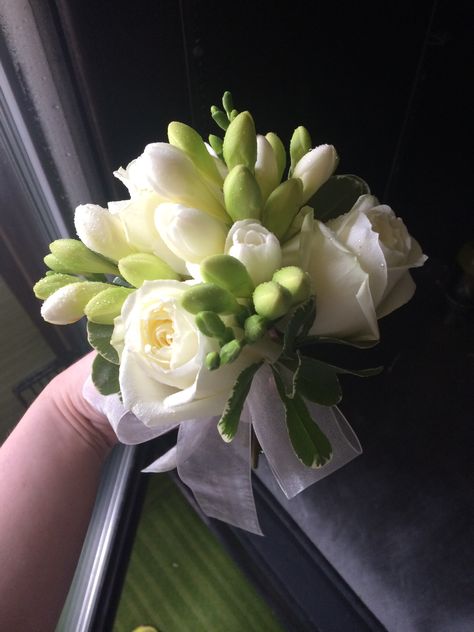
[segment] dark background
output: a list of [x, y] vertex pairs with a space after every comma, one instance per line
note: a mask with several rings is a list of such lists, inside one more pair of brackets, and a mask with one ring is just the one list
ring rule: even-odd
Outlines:
[[334, 2], [293, 1], [227, 2], [187, 0], [142, 0], [132, 3], [121, 0], [57, 0], [51, 4], [63, 32], [65, 52], [76, 76], [93, 143], [100, 148], [102, 175], [108, 182], [110, 199], [125, 197], [125, 189], [110, 176], [112, 170], [138, 156], [148, 142], [166, 140], [166, 127], [170, 120], [181, 120], [194, 126], [204, 136], [219, 132], [208, 114], [210, 105], [219, 103], [224, 90], [232, 91], [237, 108], [251, 110], [259, 132], [276, 131], [287, 145], [294, 127], [303, 123], [311, 132], [314, 144], [334, 143], [341, 158], [338, 173], [355, 173], [366, 180], [380, 200], [393, 206], [430, 257], [452, 264], [461, 245], [474, 237], [471, 186], [472, 171], [470, 126], [473, 101], [468, 89], [473, 67], [473, 9], [470, 1]]

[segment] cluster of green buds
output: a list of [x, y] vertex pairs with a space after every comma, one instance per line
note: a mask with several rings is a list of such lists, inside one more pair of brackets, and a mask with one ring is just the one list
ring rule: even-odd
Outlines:
[[42, 313], [44, 319], [54, 324], [69, 324], [77, 321], [84, 316], [93, 323], [104, 325], [111, 325], [120, 313], [123, 303], [130, 294], [147, 280], [181, 278], [169, 265], [155, 255], [147, 253], [136, 253], [128, 255], [115, 262], [104, 257], [87, 248], [81, 241], [73, 239], [60, 239], [50, 243], [50, 253], [43, 259], [49, 269], [43, 278], [36, 283], [33, 289], [36, 297], [43, 300]]
[[182, 306], [196, 317], [196, 325], [203, 334], [217, 340], [220, 350], [208, 353], [205, 364], [210, 371], [237, 360], [244, 346], [256, 343], [272, 329], [277, 321], [288, 314], [293, 308], [309, 298], [311, 290], [309, 276], [300, 268], [293, 266], [284, 267], [275, 272], [271, 281], [259, 284], [255, 287], [244, 265], [234, 257], [227, 255], [214, 255], [205, 259], [200, 267], [201, 275], [205, 282], [191, 286], [183, 295]]

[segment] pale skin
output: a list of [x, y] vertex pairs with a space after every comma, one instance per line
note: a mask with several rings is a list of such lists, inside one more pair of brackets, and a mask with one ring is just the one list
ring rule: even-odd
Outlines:
[[25, 630], [37, 632], [51, 632], [55, 628], [67, 595], [88, 526], [104, 462], [117, 439], [106, 418], [91, 407], [82, 396], [82, 387], [90, 370], [94, 355], [92, 352], [65, 370], [46, 387], [33, 403], [0, 449], [0, 630]]

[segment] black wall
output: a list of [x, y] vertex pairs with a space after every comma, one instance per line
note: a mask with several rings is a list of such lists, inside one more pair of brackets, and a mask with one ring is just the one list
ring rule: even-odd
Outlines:
[[315, 143], [334, 143], [341, 157], [338, 173], [356, 173], [367, 180], [375, 194], [399, 213], [430, 256], [451, 263], [461, 244], [474, 237], [471, 177], [472, 166], [469, 129], [473, 98], [467, 94], [473, 67], [472, 33], [474, 24], [472, 3], [424, 0], [392, 2], [314, 2], [294, 1], [226, 2], [190, 0], [139, 0], [133, 3], [122, 0], [57, 0], [51, 4], [64, 35], [64, 45], [77, 78], [94, 139], [102, 146], [103, 170], [109, 180], [111, 198], [123, 197], [123, 189], [110, 178], [110, 171], [139, 155], [147, 142], [166, 139], [166, 125], [171, 120], [181, 120], [195, 126], [204, 136], [217, 130], [208, 113], [211, 104], [218, 103], [224, 90], [232, 90], [238, 109], [250, 109], [260, 132], [275, 131], [288, 143], [293, 128], [302, 123], [311, 131]]

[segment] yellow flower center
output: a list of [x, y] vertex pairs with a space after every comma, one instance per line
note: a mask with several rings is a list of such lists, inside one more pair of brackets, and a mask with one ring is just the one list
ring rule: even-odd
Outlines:
[[163, 309], [157, 309], [152, 311], [147, 319], [141, 321], [141, 334], [145, 352], [156, 352], [164, 348], [170, 347], [173, 343], [174, 332], [173, 323], [167, 311]]

